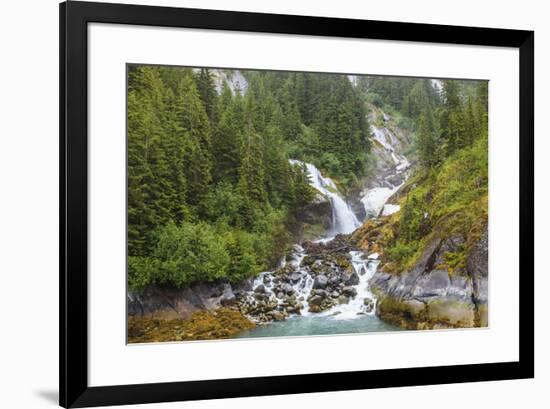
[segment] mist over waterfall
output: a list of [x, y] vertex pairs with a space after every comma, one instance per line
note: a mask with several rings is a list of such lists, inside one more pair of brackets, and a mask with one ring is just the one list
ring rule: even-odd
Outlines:
[[333, 236], [339, 234], [347, 234], [351, 233], [359, 227], [360, 223], [350, 206], [342, 197], [338, 192], [338, 189], [332, 179], [323, 176], [319, 170], [314, 164], [306, 163], [296, 160], [290, 160], [291, 163], [297, 165], [305, 165], [310, 181], [310, 185], [318, 191], [329, 198], [331, 202], [332, 212], [332, 222], [331, 227], [328, 233]]

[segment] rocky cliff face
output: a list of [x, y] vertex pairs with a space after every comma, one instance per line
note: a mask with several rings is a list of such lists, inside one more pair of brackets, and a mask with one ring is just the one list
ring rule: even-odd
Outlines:
[[373, 161], [370, 176], [364, 179], [358, 188], [349, 192], [348, 199], [351, 206], [360, 221], [372, 217], [377, 217], [390, 196], [405, 182], [409, 174], [409, 169], [414, 162], [403, 155], [412, 144], [412, 137], [409, 131], [399, 127], [394, 119], [377, 107], [370, 105], [369, 109], [368, 120], [371, 125], [371, 157]]
[[371, 288], [378, 296], [377, 313], [382, 319], [410, 329], [425, 329], [487, 326], [488, 280], [488, 234], [486, 229], [482, 236], [470, 249], [467, 256], [466, 267], [450, 273], [444, 266], [445, 253], [456, 253], [464, 243], [464, 238], [457, 235], [445, 238], [435, 236], [427, 245], [413, 268], [399, 274], [377, 271], [370, 281]]
[[325, 231], [329, 228], [332, 222], [332, 206], [330, 201], [327, 197], [320, 193], [317, 193], [311, 203], [310, 203], [301, 210], [297, 216], [300, 222], [310, 225], [320, 225]]
[[201, 283], [185, 287], [180, 289], [170, 288], [154, 285], [148, 287], [142, 294], [128, 293], [127, 300], [128, 316], [133, 317], [153, 318], [165, 320], [176, 319], [188, 319], [195, 311], [206, 310], [213, 310], [223, 307], [236, 307], [238, 294], [252, 290], [252, 280], [245, 280], [237, 284], [231, 284], [227, 282], [209, 283]]

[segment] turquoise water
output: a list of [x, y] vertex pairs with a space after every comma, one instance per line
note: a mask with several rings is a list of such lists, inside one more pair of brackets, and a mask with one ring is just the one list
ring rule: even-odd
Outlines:
[[354, 319], [340, 320], [334, 317], [318, 315], [310, 315], [308, 316], [294, 316], [284, 321], [274, 322], [264, 325], [257, 326], [255, 329], [240, 334], [239, 338], [259, 337], [298, 336], [339, 334], [381, 332], [399, 331], [404, 329], [399, 327], [386, 323], [374, 315], [361, 315]]

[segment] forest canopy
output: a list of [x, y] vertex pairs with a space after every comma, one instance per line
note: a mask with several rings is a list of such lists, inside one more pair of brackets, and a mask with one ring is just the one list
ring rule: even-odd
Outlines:
[[350, 185], [365, 173], [369, 142], [369, 133], [365, 110], [360, 94], [345, 76], [267, 72], [245, 72], [247, 91], [230, 87], [226, 81], [220, 81], [207, 69], [196, 70], [176, 67], [130, 66], [128, 81], [128, 242], [130, 287], [140, 290], [150, 283], [167, 284], [179, 286], [198, 281], [208, 281], [224, 278], [236, 280], [252, 276], [274, 264], [283, 254], [290, 242], [297, 211], [312, 200], [315, 193], [310, 186], [305, 169], [289, 162], [289, 158], [305, 159], [326, 167], [343, 185]]

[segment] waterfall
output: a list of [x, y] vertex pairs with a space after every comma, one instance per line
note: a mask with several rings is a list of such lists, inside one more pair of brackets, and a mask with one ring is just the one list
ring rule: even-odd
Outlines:
[[335, 184], [329, 177], [324, 177], [318, 169], [313, 164], [301, 162], [296, 160], [291, 160], [291, 164], [305, 165], [309, 176], [311, 186], [331, 200], [332, 214], [332, 225], [329, 232], [331, 235], [342, 234], [347, 234], [351, 233], [359, 227], [360, 223], [351, 208], [339, 193]]
[[392, 131], [386, 127], [379, 128], [371, 124], [372, 139], [377, 142], [378, 149], [383, 151], [388, 157], [386, 167], [377, 178], [373, 187], [363, 192], [360, 199], [364, 206], [366, 218], [390, 215], [400, 210], [400, 206], [393, 204], [386, 204], [390, 197], [402, 187], [409, 175], [409, 169], [411, 165], [407, 158], [401, 154], [397, 153], [400, 143], [398, 139]]
[[359, 282], [355, 287], [357, 291], [357, 295], [350, 300], [347, 304], [338, 305], [322, 313], [324, 315], [332, 316], [336, 320], [354, 319], [363, 314], [368, 315], [375, 315], [376, 298], [370, 290], [368, 281], [375, 273], [379, 263], [378, 256], [376, 253], [371, 255], [368, 259], [364, 260], [364, 253], [360, 251], [350, 251], [351, 259], [354, 270], [359, 276]]
[[[322, 312], [314, 313], [310, 312], [308, 302], [313, 288], [314, 278], [309, 270], [301, 265], [306, 255], [304, 248], [295, 244], [290, 263], [294, 269], [294, 273], [291, 273], [291, 282], [292, 294], [299, 302], [301, 306], [299, 315], [306, 316], [315, 315], [337, 320], [350, 320], [355, 319], [362, 315], [374, 315], [376, 307], [376, 297], [370, 290], [368, 281], [375, 273], [379, 263], [378, 254], [373, 252], [367, 259], [362, 251], [350, 251], [351, 261], [354, 270], [359, 277], [359, 283], [355, 285], [356, 295], [350, 298], [348, 303], [337, 305]], [[248, 303], [255, 304], [254, 295], [255, 290], [261, 285], [271, 304], [278, 306], [284, 306], [286, 294], [276, 292], [273, 282], [277, 279], [273, 272], [262, 272], [254, 281], [248, 297]]]
[[[322, 251], [315, 250], [308, 255], [303, 247], [296, 243], [289, 257], [282, 260], [277, 270], [262, 273], [255, 279], [246, 299], [250, 318], [260, 323], [285, 320], [290, 317], [307, 317], [302, 325], [308, 325], [318, 317], [330, 327], [330, 322], [345, 320], [346, 324], [377, 321], [371, 317], [376, 315], [377, 298], [370, 290], [369, 281], [376, 272], [380, 262], [378, 253], [368, 255], [361, 251], [355, 250], [349, 251], [348, 259], [353, 270], [353, 274], [334, 263], [330, 242], [339, 234], [350, 234], [361, 226], [354, 212], [342, 196], [333, 180], [322, 175], [319, 169], [313, 164], [291, 159], [290, 163], [304, 168], [307, 173], [310, 186], [330, 201], [332, 216], [331, 225], [325, 236], [313, 242], [317, 246], [328, 246], [329, 257]], [[371, 126], [372, 138], [375, 142], [375, 148], [383, 158], [384, 163], [377, 168], [378, 174], [368, 189], [362, 192], [360, 199], [365, 208], [367, 218], [390, 215], [400, 210], [399, 205], [387, 203], [391, 196], [401, 188], [409, 176], [410, 162], [400, 152], [401, 142], [393, 132], [386, 127], [379, 128]], [[310, 258], [312, 254], [318, 256], [314, 261]], [[390, 119], [384, 113], [384, 122]]]

